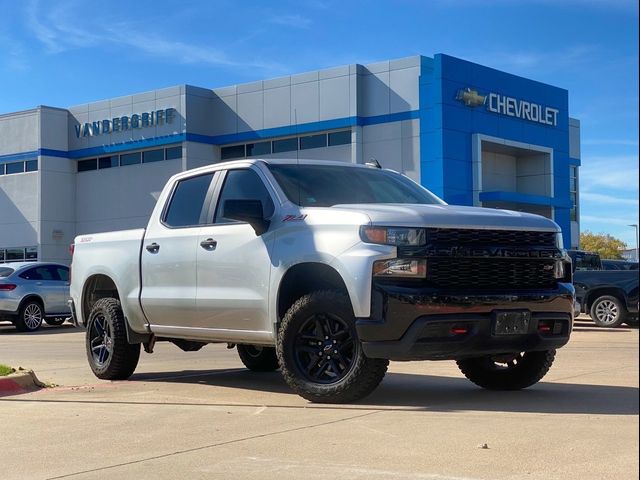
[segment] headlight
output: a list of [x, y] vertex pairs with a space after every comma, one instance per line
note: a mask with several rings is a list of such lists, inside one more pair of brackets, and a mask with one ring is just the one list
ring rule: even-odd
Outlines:
[[383, 260], [374, 262], [373, 269], [373, 275], [377, 277], [415, 278], [426, 278], [426, 260], [402, 259], [393, 259], [391, 260]]
[[562, 250], [564, 249], [563, 242], [563, 237], [562, 232], [557, 232], [556, 235], [556, 245], [558, 249]]
[[370, 243], [398, 246], [420, 246], [426, 244], [426, 233], [424, 229], [418, 228], [390, 227], [380, 227], [362, 226], [360, 229], [360, 235], [363, 242]]
[[554, 277], [557, 279], [563, 279], [565, 276], [565, 262], [563, 261], [556, 261], [555, 264], [554, 273]]

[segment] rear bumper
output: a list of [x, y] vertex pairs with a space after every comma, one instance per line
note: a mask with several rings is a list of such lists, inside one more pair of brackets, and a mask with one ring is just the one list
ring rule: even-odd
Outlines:
[[[571, 332], [574, 303], [574, 290], [572, 285], [561, 283], [555, 290], [535, 291], [471, 293], [375, 284], [372, 296], [372, 317], [368, 319], [357, 319], [356, 327], [366, 355], [373, 358], [385, 358], [393, 360], [433, 360], [456, 359], [511, 352], [555, 349], [567, 344]], [[527, 333], [516, 335], [493, 335], [496, 313], [505, 311], [526, 311], [532, 313]]]

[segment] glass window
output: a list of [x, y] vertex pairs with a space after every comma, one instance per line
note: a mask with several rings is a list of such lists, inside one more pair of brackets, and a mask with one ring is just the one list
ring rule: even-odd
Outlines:
[[97, 169], [97, 159], [89, 159], [85, 160], [81, 160], [77, 162], [77, 171], [80, 172], [88, 171]]
[[245, 158], [245, 145], [236, 145], [234, 146], [225, 147], [221, 148], [221, 160], [225, 160], [237, 158]]
[[13, 261], [24, 260], [24, 249], [22, 248], [10, 248], [6, 249], [6, 260], [9, 261]]
[[151, 150], [142, 152], [143, 158], [142, 163], [148, 163], [155, 162], [164, 160], [164, 149], [157, 149], [155, 150]]
[[5, 173], [5, 164], [0, 164], [0, 175], [4, 175]]
[[5, 258], [5, 253], [4, 249], [0, 249], [0, 262], [4, 262]]
[[182, 148], [181, 146], [177, 146], [175, 147], [169, 147], [165, 149], [166, 153], [166, 160], [178, 159], [182, 157]]
[[274, 206], [267, 189], [257, 173], [252, 170], [246, 169], [240, 169], [238, 170], [231, 170], [227, 173], [224, 184], [218, 203], [215, 220], [215, 223], [226, 223], [236, 221], [224, 218], [224, 202], [228, 200], [261, 200], [265, 217], [268, 218], [274, 213]]
[[24, 172], [24, 162], [16, 162], [12, 163], [7, 163], [6, 166], [6, 174], [13, 174], [20, 173]]
[[268, 165], [271, 171], [290, 201], [303, 206], [327, 207], [339, 204], [356, 204], [360, 203], [373, 204], [445, 204], [437, 196], [398, 173], [377, 169], [346, 166], [282, 164], [284, 165]]
[[327, 147], [327, 134], [320, 134], [318, 135], [313, 135], [300, 137], [300, 150]]
[[15, 270], [11, 268], [7, 267], [4, 267], [0, 266], [0, 278], [5, 278], [12, 274]]
[[328, 134], [328, 145], [333, 146], [342, 145], [351, 143], [351, 130], [344, 130], [346, 131], [333, 132]]
[[264, 141], [266, 142], [252, 143], [246, 145], [246, 153], [247, 157], [265, 155], [271, 154], [271, 141]]
[[108, 156], [99, 158], [98, 161], [98, 168], [101, 169], [118, 167], [119, 164], [118, 159], [118, 155], [114, 155], [112, 156]]
[[291, 151], [296, 151], [298, 148], [298, 138], [286, 138], [288, 139], [274, 140], [273, 143], [273, 153], [279, 153]]
[[206, 196], [209, 186], [213, 177], [213, 173], [202, 175], [186, 179], [179, 182], [175, 189], [168, 209], [164, 220], [166, 224], [172, 227], [182, 227], [198, 225]]
[[131, 152], [133, 153], [121, 154], [120, 157], [120, 164], [121, 166], [132, 165], [141, 163], [141, 152]]
[[38, 169], [38, 160], [29, 160], [25, 162], [25, 170], [26, 172], [30, 172], [37, 171]]
[[31, 268], [20, 274], [20, 277], [29, 280], [57, 280], [57, 272], [53, 268], [46, 266], [42, 266], [40, 267]]
[[36, 260], [37, 258], [37, 247], [28, 247], [25, 249], [26, 253], [25, 258], [28, 260]]
[[58, 278], [62, 281], [67, 282], [69, 281], [69, 269], [66, 267], [53, 267], [56, 268]]

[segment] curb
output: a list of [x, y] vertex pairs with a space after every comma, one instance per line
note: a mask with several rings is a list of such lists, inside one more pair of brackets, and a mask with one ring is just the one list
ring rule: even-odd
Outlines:
[[22, 370], [6, 376], [0, 377], [0, 397], [11, 395], [15, 395], [29, 392], [46, 386], [44, 383], [39, 380], [33, 370]]

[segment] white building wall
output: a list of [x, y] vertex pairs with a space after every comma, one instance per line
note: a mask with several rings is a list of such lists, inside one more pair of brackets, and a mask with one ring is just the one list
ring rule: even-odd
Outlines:
[[133, 165], [78, 173], [76, 179], [76, 201], [77, 235], [83, 234], [145, 227], [159, 195], [167, 180], [174, 174], [182, 171], [182, 161], [177, 159], [153, 163]]
[[19, 247], [34, 246], [38, 244], [39, 236], [39, 171], [0, 176], [0, 247]]

